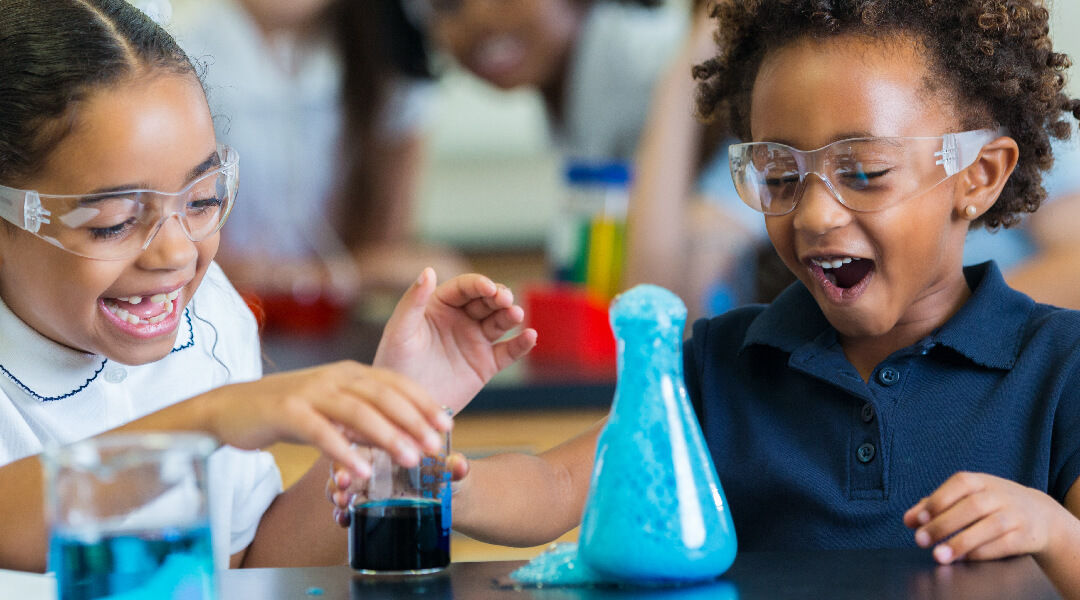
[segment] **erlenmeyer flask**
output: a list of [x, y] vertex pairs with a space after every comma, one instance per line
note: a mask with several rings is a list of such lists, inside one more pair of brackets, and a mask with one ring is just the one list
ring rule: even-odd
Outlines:
[[731, 514], [685, 390], [682, 359], [682, 334], [687, 312], [681, 300], [666, 289], [642, 284], [615, 298], [610, 313], [618, 351], [618, 377], [613, 408], [599, 439], [590, 490], [583, 517], [579, 553], [586, 565], [613, 578], [636, 581], [689, 581], [716, 577], [728, 569], [735, 557], [737, 545]]

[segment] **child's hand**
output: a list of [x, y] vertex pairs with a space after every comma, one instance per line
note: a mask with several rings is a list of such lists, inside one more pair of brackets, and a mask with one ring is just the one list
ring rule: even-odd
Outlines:
[[332, 460], [348, 466], [356, 476], [366, 479], [370, 474], [370, 463], [359, 448], [351, 447], [353, 442], [385, 449], [399, 465], [410, 466], [417, 464], [422, 454], [438, 452], [442, 447], [443, 433], [452, 428], [452, 420], [422, 387], [393, 371], [371, 367], [350, 360], [309, 369], [266, 376], [260, 380], [221, 387], [199, 397], [206, 408], [208, 427], [222, 442], [246, 449], [260, 448], [278, 441], [305, 443], [318, 447]]
[[481, 275], [471, 274], [454, 278], [436, 288], [434, 270], [424, 270], [415, 284], [406, 291], [388, 322], [377, 350], [374, 364], [392, 369], [409, 377], [423, 386], [434, 396], [437, 402], [450, 408], [455, 414], [465, 406], [491, 377], [526, 354], [536, 343], [536, 331], [528, 328], [508, 339], [499, 341], [502, 336], [521, 324], [524, 318], [524, 311], [514, 304], [511, 291]]
[[1022, 554], [1038, 554], [1049, 548], [1054, 525], [1062, 517], [1074, 518], [1067, 510], [1047, 494], [992, 475], [963, 472], [952, 476], [927, 498], [922, 499], [904, 514], [904, 524], [915, 530], [915, 540], [920, 547], [927, 548], [937, 544], [932, 554], [939, 563], [947, 564], [962, 558], [986, 560]]
[[[349, 505], [354, 495], [365, 493], [367, 480], [355, 479], [349, 471], [336, 462], [331, 465], [330, 476], [327, 482], [325, 490], [326, 497], [335, 507], [333, 512], [335, 521], [342, 527], [347, 527], [350, 523]], [[451, 476], [452, 486], [459, 482], [468, 474], [469, 466], [467, 459], [461, 453], [451, 452], [447, 460]]]

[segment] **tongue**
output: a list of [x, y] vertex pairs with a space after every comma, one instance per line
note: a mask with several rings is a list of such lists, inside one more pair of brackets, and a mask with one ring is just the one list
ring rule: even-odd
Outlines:
[[165, 307], [164, 303], [152, 303], [145, 299], [138, 304], [134, 304], [114, 298], [110, 300], [119, 307], [136, 316], [142, 319], [148, 319], [152, 317], [157, 316], [165, 312]]
[[830, 270], [835, 277], [836, 281], [835, 285], [840, 288], [849, 288], [855, 285], [865, 277], [873, 267], [873, 262], [865, 259], [850, 262], [838, 268]]

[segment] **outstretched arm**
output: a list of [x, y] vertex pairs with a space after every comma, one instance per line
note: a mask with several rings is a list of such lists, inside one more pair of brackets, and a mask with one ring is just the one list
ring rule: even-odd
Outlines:
[[436, 287], [435, 274], [431, 268], [425, 270], [400, 300], [384, 331], [373, 364], [397, 371], [423, 386], [441, 405], [449, 407], [455, 414], [467, 404], [491, 377], [523, 356], [536, 344], [536, 330], [526, 329], [507, 339], [502, 338], [522, 323], [525, 312], [514, 303], [511, 291], [481, 275], [472, 274], [456, 277]]
[[[606, 420], [602, 420], [571, 440], [535, 456], [516, 453], [505, 453], [469, 462], [457, 453], [451, 459], [451, 469], [454, 481], [453, 504], [453, 525], [455, 530], [481, 541], [500, 545], [526, 547], [550, 542], [579, 524], [589, 488], [598, 436]], [[337, 467], [326, 485], [325, 494], [335, 506], [334, 515], [337, 524], [343, 527], [349, 523], [348, 505], [351, 494], [362, 489], [362, 482], [355, 482], [353, 475]]]

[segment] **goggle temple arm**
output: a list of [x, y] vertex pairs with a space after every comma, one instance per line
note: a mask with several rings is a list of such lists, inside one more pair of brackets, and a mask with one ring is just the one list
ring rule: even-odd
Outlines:
[[0, 217], [31, 233], [37, 233], [41, 225], [50, 223], [49, 217], [52, 213], [42, 207], [39, 195], [33, 191], [26, 191], [0, 186]]
[[943, 135], [942, 150], [934, 153], [938, 159], [936, 164], [944, 167], [947, 176], [951, 176], [971, 166], [976, 160], [984, 146], [997, 139], [1007, 134], [1004, 128], [995, 130], [986, 129]]

